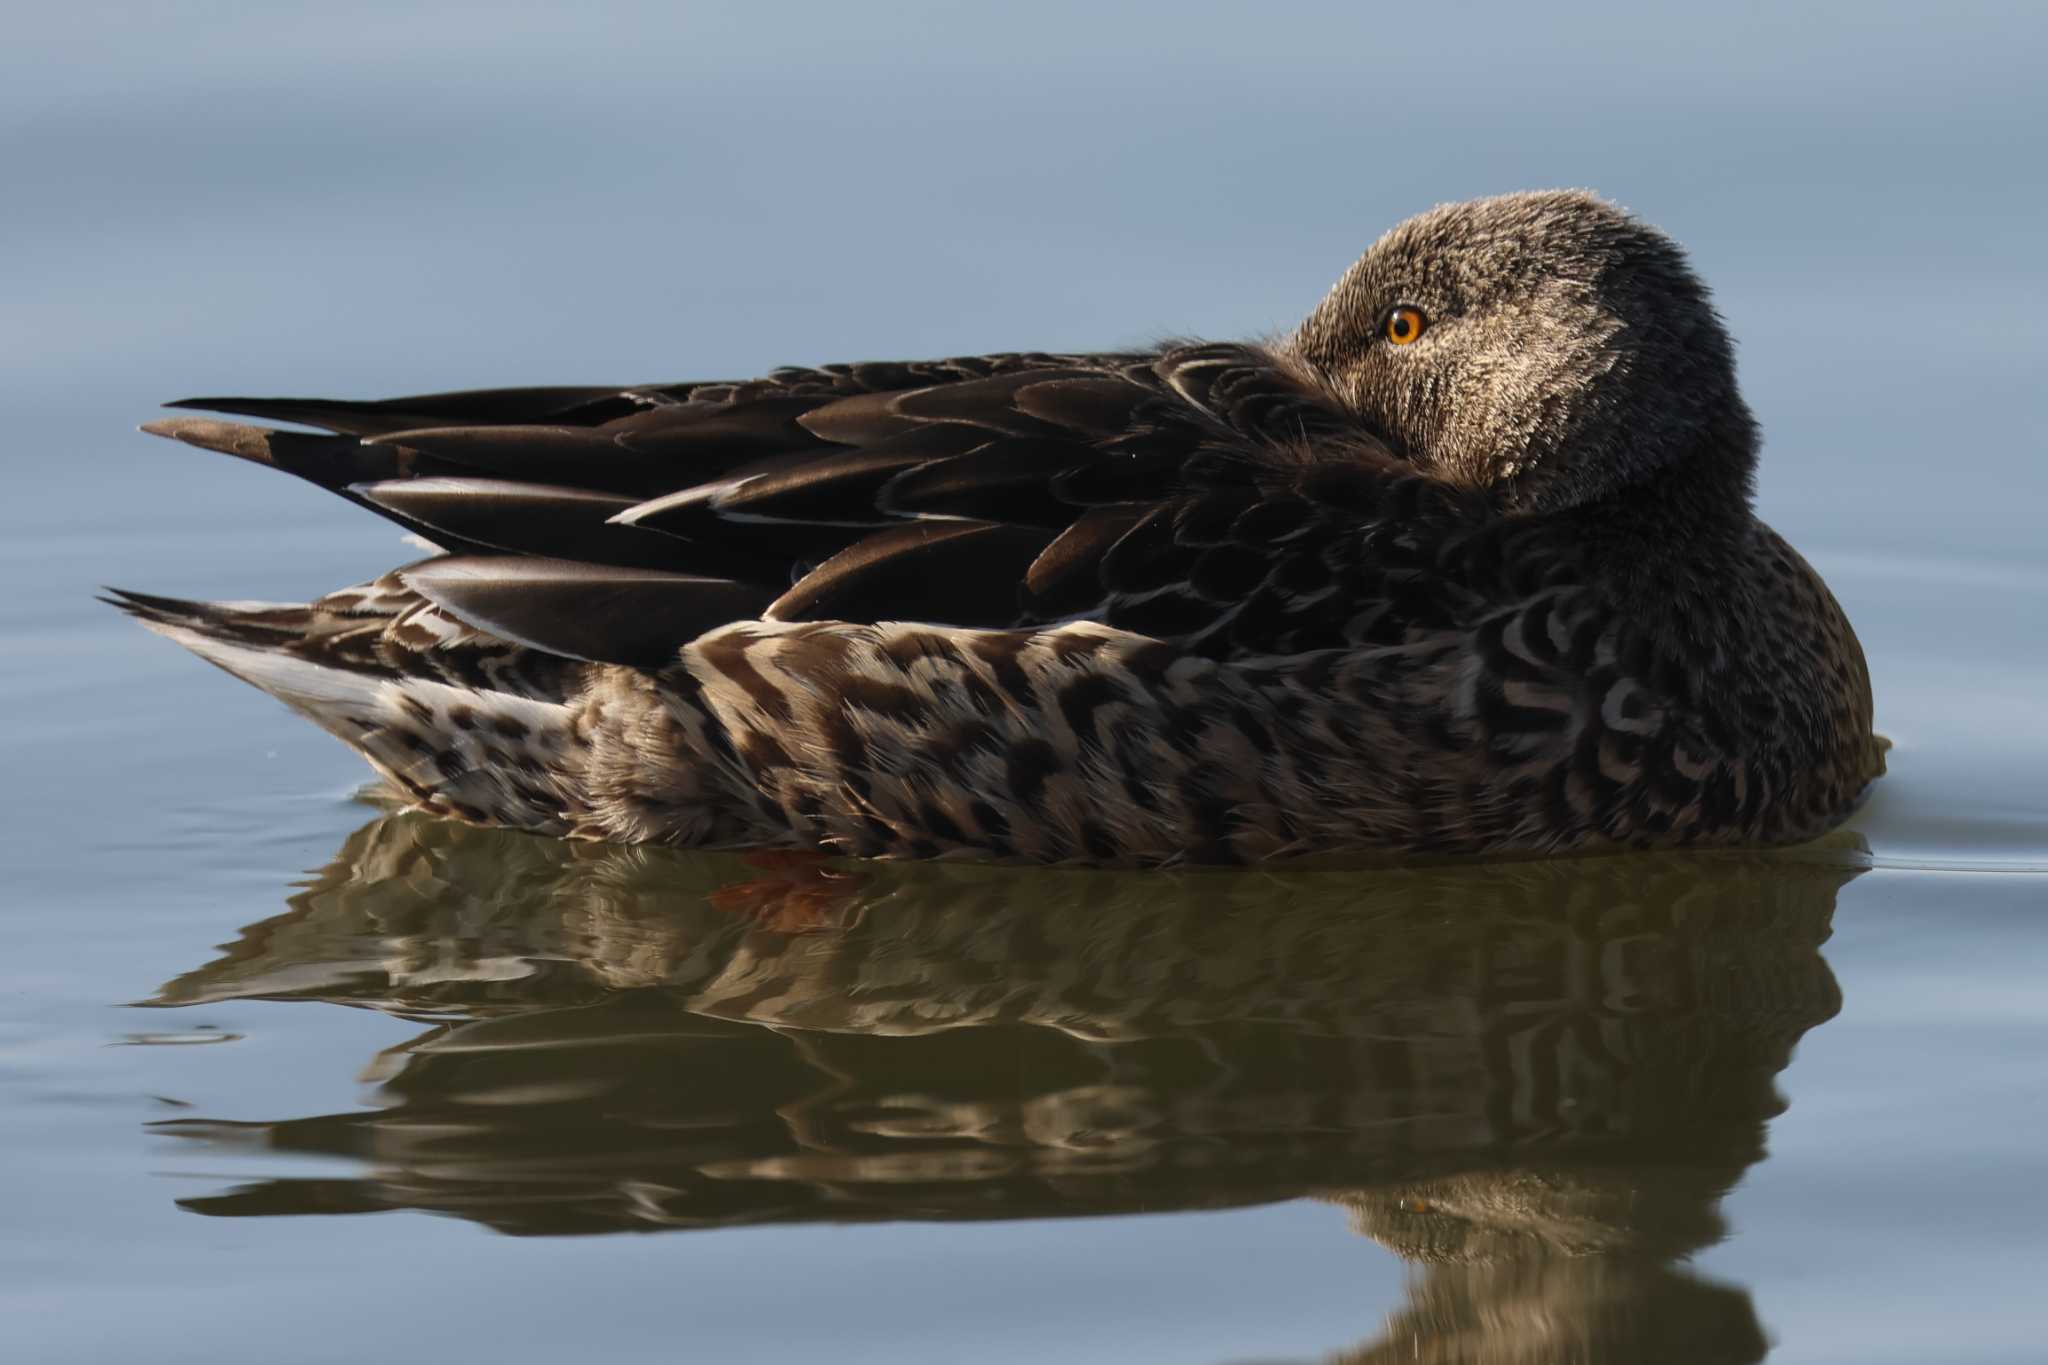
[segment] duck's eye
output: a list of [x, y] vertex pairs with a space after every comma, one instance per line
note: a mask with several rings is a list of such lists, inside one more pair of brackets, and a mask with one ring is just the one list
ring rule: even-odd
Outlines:
[[1421, 310], [1412, 306], [1402, 305], [1392, 308], [1387, 314], [1383, 324], [1383, 334], [1388, 341], [1397, 346], [1405, 346], [1419, 339], [1429, 324]]

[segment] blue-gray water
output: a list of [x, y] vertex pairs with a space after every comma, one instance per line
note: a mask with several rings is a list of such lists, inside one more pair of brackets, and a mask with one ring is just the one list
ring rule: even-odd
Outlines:
[[[1142, 6], [273, 6], [182, 3], [14, 13], [0, 65], [1, 762], [7, 783], [0, 931], [0, 1356], [9, 1360], [712, 1359], [1152, 1360], [1673, 1358], [1796, 1361], [2038, 1361], [2042, 1347], [2048, 960], [2048, 447], [2043, 420], [2048, 21], [2015, 5], [1754, 5], [1650, 16], [1633, 7]], [[408, 553], [383, 526], [295, 481], [131, 433], [161, 399], [218, 391], [345, 393], [749, 374], [779, 363], [1244, 334], [1289, 324], [1388, 223], [1439, 200], [1553, 183], [1593, 185], [1675, 232], [1718, 291], [1767, 440], [1763, 510], [1829, 577], [1869, 650], [1893, 770], [1843, 838], [1764, 858], [1192, 881], [1010, 874], [964, 884], [911, 871], [773, 895], [735, 861], [583, 853], [403, 820], [371, 826], [355, 759], [277, 706], [89, 602], [102, 582], [197, 596], [296, 598], [371, 575]], [[1413, 1267], [1348, 1222], [1410, 1252], [1446, 1219], [1502, 1256]]]

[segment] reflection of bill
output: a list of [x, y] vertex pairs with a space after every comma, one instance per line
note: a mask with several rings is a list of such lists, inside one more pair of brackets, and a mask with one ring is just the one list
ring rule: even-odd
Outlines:
[[1652, 1349], [1678, 1315], [1708, 1313], [1687, 1338], [1713, 1350], [1644, 1358], [1753, 1359], [1762, 1350], [1746, 1296], [1670, 1268], [1671, 1261], [1720, 1237], [1718, 1199], [1760, 1154], [1778, 1073], [1802, 1032], [1832, 1015], [1840, 997], [1818, 950], [1853, 860], [1839, 852], [1663, 855], [1337, 871], [1147, 874], [867, 865], [854, 872], [535, 840], [403, 816], [366, 825], [281, 917], [253, 926], [219, 960], [166, 985], [161, 1004], [253, 997], [323, 999], [448, 1020], [386, 1057], [380, 1109], [247, 1125], [182, 1121], [162, 1126], [182, 1136], [360, 1158], [369, 1169], [351, 1180], [268, 1180], [187, 1204], [222, 1216], [412, 1208], [452, 1213], [518, 1234], [822, 1220], [1047, 1216], [1226, 1206], [1316, 1195], [1350, 1206], [1359, 1229], [1431, 1270], [1395, 1331], [1426, 1331], [1438, 1359], [1518, 1359], [1533, 1339], [1493, 1310], [1514, 1306], [1565, 1346], [1587, 1332]]

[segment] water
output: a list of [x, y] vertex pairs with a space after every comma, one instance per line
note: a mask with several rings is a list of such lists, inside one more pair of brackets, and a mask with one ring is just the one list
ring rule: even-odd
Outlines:
[[[15, 15], [0, 67], [5, 455], [0, 944], [0, 1355], [10, 1360], [329, 1361], [384, 1354], [553, 1359], [1511, 1360], [2031, 1361], [2040, 1358], [2048, 935], [2048, 666], [2041, 258], [2044, 22], [1999, 6], [1768, 8], [1680, 20], [1604, 12], [1367, 16], [1348, 7], [1013, 10], [666, 7], [303, 10], [187, 4]], [[387, 815], [355, 800], [357, 761], [280, 708], [88, 602], [101, 582], [201, 596], [299, 597], [373, 574], [406, 553], [382, 527], [292, 481], [129, 434], [161, 398], [218, 390], [351, 392], [743, 373], [790, 361], [1241, 334], [1290, 322], [1384, 224], [1441, 198], [1552, 183], [1596, 185], [1676, 231], [1717, 289], [1767, 434], [1763, 510], [1828, 576], [1868, 647], [1893, 770], [1845, 832], [1811, 850], [1338, 873], [1152, 876], [866, 868], [844, 881], [728, 858], [569, 848]]]

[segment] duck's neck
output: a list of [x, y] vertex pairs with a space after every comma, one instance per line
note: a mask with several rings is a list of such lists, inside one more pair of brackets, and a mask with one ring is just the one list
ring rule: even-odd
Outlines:
[[1751, 520], [1758, 441], [1755, 424], [1739, 401], [1715, 416], [1687, 448], [1677, 452], [1582, 508], [1590, 520], [1639, 542], [1650, 551], [1664, 546], [1682, 553], [1686, 542], [1722, 529], [1748, 526]]
[[1575, 511], [1575, 531], [1601, 562], [1624, 607], [1648, 621], [1669, 621], [1679, 629], [1711, 631], [1738, 612], [1748, 583], [1744, 568], [1755, 523], [1752, 507], [1756, 444], [1754, 427], [1739, 410], [1712, 427], [1695, 450]]

